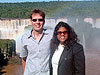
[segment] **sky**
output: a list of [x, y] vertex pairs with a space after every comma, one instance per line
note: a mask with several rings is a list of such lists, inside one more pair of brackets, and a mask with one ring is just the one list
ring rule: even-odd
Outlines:
[[[41, 2], [46, 1], [44, 2], [55, 1], [59, 1], [57, 0], [0, 0], [0, 3], [5, 3], [5, 2], [9, 3], [22, 2]], [[82, 0], [58, 0], [61, 1], [84, 1]]]

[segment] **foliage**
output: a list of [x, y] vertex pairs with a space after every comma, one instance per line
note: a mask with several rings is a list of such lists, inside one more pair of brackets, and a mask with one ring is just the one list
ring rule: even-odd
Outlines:
[[43, 10], [45, 13], [46, 11], [47, 17], [51, 17], [55, 18], [60, 17], [73, 16], [71, 17], [76, 16], [83, 16], [83, 17], [87, 16], [96, 17], [100, 17], [100, 2], [96, 1], [52, 1], [54, 2], [50, 1], [52, 2], [32, 2], [16, 3], [0, 3], [0, 17], [3, 18], [29, 18], [30, 13], [32, 9], [38, 8]]
[[16, 55], [16, 45], [15, 40], [4, 39], [0, 39], [0, 47], [2, 51], [6, 57], [11, 57], [12, 55]]

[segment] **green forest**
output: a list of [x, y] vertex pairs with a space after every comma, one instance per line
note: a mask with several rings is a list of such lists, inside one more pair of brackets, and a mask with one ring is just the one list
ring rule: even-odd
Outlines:
[[37, 8], [42, 10], [46, 13], [46, 17], [58, 18], [59, 17], [81, 17], [79, 16], [86, 17], [91, 17], [95, 18], [100, 17], [100, 2], [96, 1], [52, 1], [54, 2], [50, 1], [52, 2], [31, 2], [15, 3], [0, 3], [0, 18], [29, 18], [30, 14], [30, 11], [31, 13], [32, 9], [36, 9]]
[[11, 39], [13, 40], [9, 39], [0, 39], [0, 47], [2, 54], [3, 52], [6, 57], [11, 57], [12, 55], [16, 55], [16, 50], [15, 52], [16, 48], [16, 44], [15, 40]]

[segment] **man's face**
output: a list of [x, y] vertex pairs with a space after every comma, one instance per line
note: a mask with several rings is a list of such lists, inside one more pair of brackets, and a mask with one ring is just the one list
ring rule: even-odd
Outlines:
[[42, 16], [41, 16], [38, 14], [33, 14], [32, 17], [31, 23], [33, 26], [33, 30], [37, 31], [38, 32], [42, 30], [43, 28], [43, 24], [44, 26], [45, 21]]

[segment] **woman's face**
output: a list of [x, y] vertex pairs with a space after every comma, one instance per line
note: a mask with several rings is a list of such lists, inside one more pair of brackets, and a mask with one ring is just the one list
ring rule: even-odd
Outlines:
[[65, 44], [64, 43], [68, 38], [68, 30], [64, 27], [60, 27], [57, 32], [57, 37], [61, 44]]

